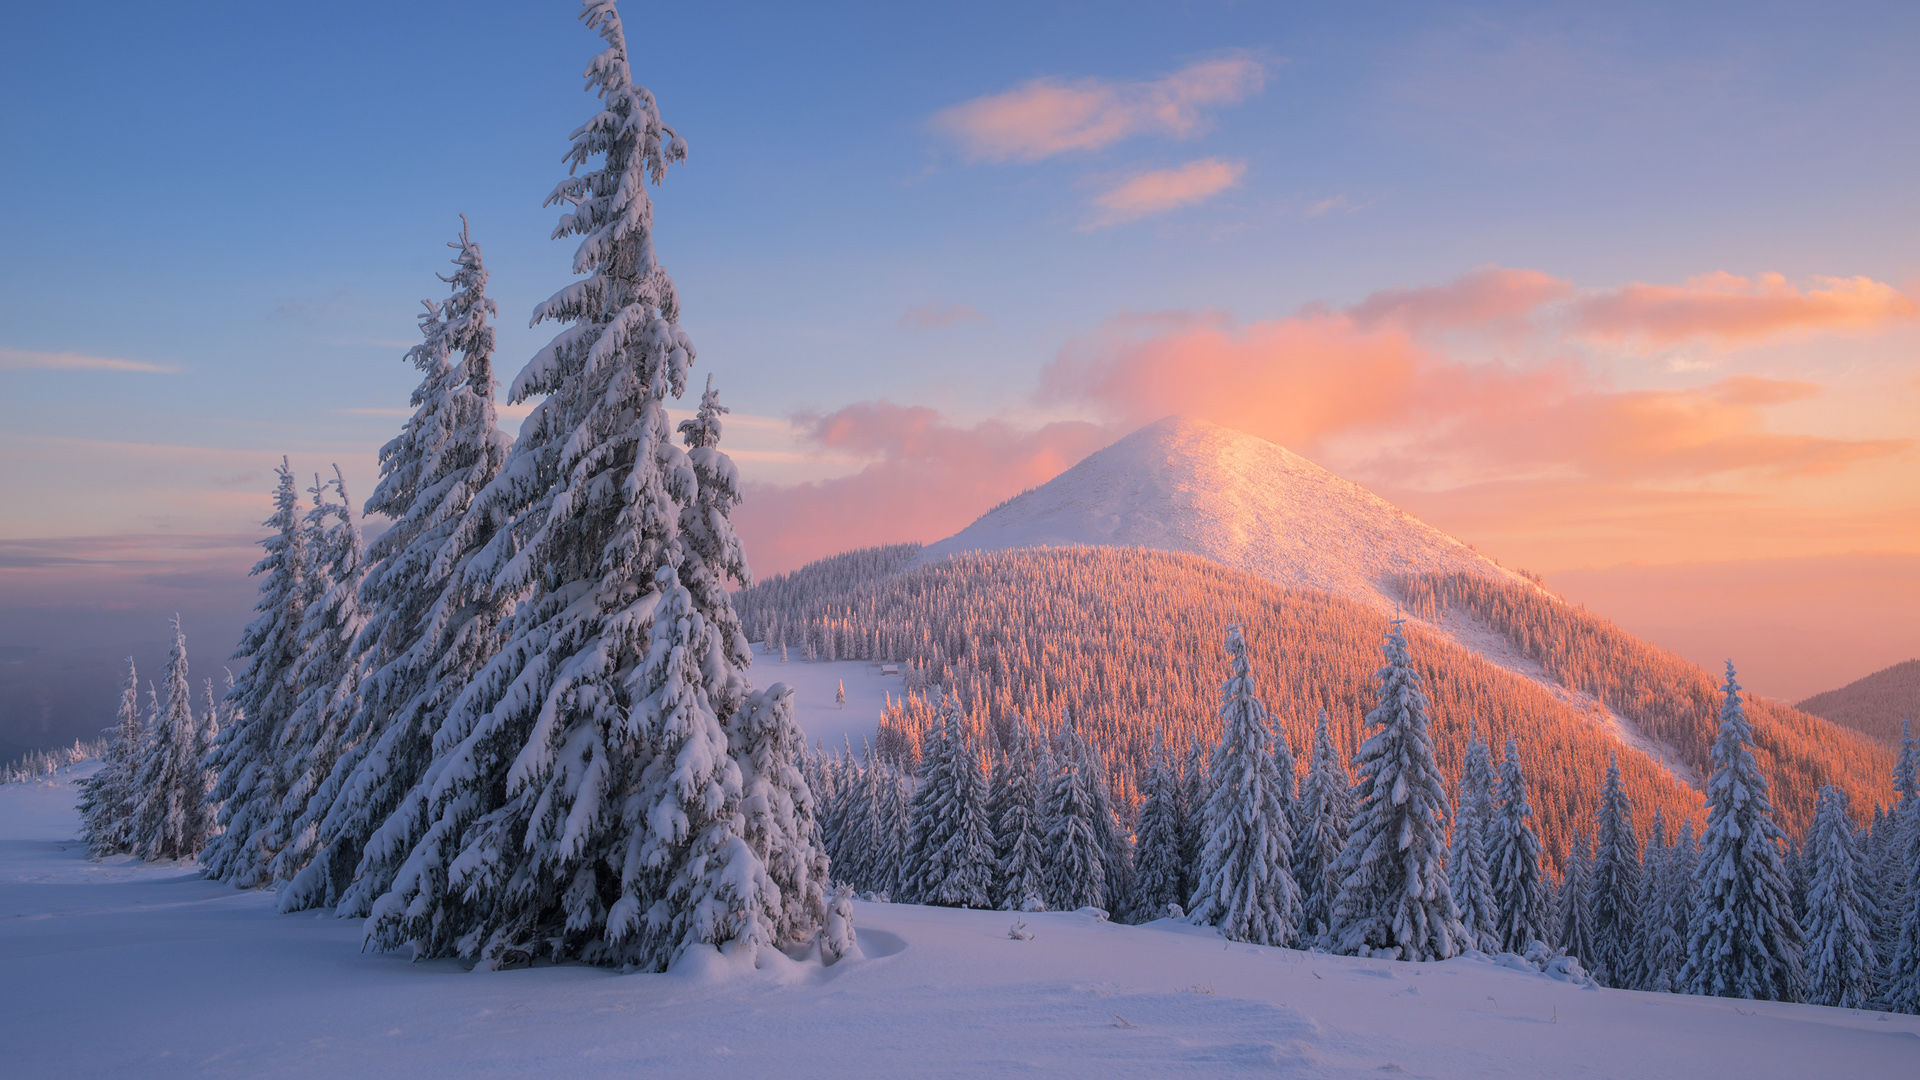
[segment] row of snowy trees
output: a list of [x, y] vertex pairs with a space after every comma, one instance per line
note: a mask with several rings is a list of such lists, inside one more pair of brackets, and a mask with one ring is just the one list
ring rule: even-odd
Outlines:
[[205, 679], [201, 709], [195, 711], [184, 635], [177, 617], [173, 620], [170, 655], [161, 690], [149, 685], [143, 714], [137, 672], [130, 657], [115, 725], [109, 733], [101, 768], [80, 784], [83, 833], [95, 855], [133, 854], [144, 860], [173, 860], [196, 856], [216, 830], [213, 806], [208, 803], [215, 776], [206, 765], [209, 750], [232, 711], [216, 696], [213, 680]]
[[1920, 956], [1920, 835], [1912, 793], [1920, 749], [1907, 740], [1896, 777], [1902, 801], [1871, 830], [1856, 830], [1841, 789], [1829, 787], [1803, 844], [1791, 846], [1775, 823], [1731, 664], [1724, 682], [1705, 835], [1696, 840], [1690, 818], [1672, 837], [1657, 810], [1644, 859], [1617, 761], [1608, 767], [1592, 831], [1580, 833], [1557, 883], [1545, 869], [1517, 744], [1510, 739], [1497, 766], [1485, 741], [1471, 737], [1451, 809], [1428, 732], [1428, 705], [1398, 623], [1389, 632], [1368, 738], [1354, 757], [1352, 776], [1338, 758], [1322, 712], [1303, 780], [1285, 736], [1270, 722], [1253, 680], [1241, 628], [1226, 636], [1231, 668], [1220, 697], [1221, 739], [1209, 752], [1195, 741], [1182, 757], [1154, 744], [1131, 838], [1126, 836], [1095, 752], [1068, 723], [1049, 741], [1022, 718], [976, 731], [953, 696], [940, 697], [913, 776], [885, 754], [814, 756], [810, 764], [825, 807], [820, 823], [839, 879], [862, 893], [913, 902], [1023, 910], [1101, 907], [1137, 921], [1182, 914], [1235, 940], [1419, 960], [1440, 959], [1471, 949], [1549, 959], [1553, 950], [1575, 957], [1601, 982], [1618, 987], [1920, 1011], [1914, 971]]
[[365, 920], [373, 945], [510, 964], [547, 956], [659, 971], [691, 947], [818, 949], [830, 961], [853, 946], [847, 898], [830, 894], [788, 688], [753, 689], [744, 674], [751, 655], [727, 591], [751, 578], [728, 515], [741, 496], [734, 465], [719, 447], [724, 409], [709, 380], [697, 414], [672, 439], [665, 407], [683, 394], [695, 347], [679, 325], [680, 300], [654, 249], [650, 182], [658, 185], [687, 148], [631, 74], [625, 33], [611, 0], [585, 0], [582, 18], [607, 44], [585, 72], [602, 108], [574, 133], [567, 177], [547, 200], [566, 207], [554, 235], [578, 237], [574, 282], [536, 308], [533, 321], [566, 324], [512, 382], [510, 400], [537, 402], [515, 441], [497, 429], [487, 270], [465, 227], [456, 241], [450, 296], [421, 315], [422, 342], [407, 355], [422, 375], [405, 428], [380, 451], [381, 481], [364, 508], [393, 522], [366, 550], [339, 471], [302, 507], [284, 462], [259, 574], [261, 599], [236, 655], [247, 662], [225, 698], [228, 713], [204, 757], [218, 824], [200, 857], [208, 875], [243, 886], [277, 886], [284, 911], [328, 906]]

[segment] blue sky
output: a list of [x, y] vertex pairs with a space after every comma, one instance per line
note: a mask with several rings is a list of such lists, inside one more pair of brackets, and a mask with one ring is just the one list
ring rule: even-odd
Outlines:
[[[1239, 328], [1355, 304], [1383, 290], [1444, 285], [1485, 266], [1526, 269], [1586, 291], [1732, 274], [1750, 292], [1771, 272], [1798, 298], [1839, 277], [1911, 297], [1920, 271], [1915, 5], [1334, 5], [1021, 3], [930, 6], [626, 5], [634, 68], [693, 150], [656, 196], [660, 251], [685, 300], [684, 320], [742, 423], [734, 428], [746, 475], [774, 484], [845, 474], [894, 450], [821, 444], [786, 418], [880, 400], [933, 407], [956, 432], [996, 417], [1017, 433], [1073, 416], [1114, 432], [1128, 420], [1108, 402], [1035, 397], [1046, 367], [1133, 313], [1211, 314]], [[566, 0], [536, 3], [260, 5], [164, 4], [14, 5], [0, 42], [0, 443], [10, 513], [0, 540], [168, 534], [237, 536], [254, 527], [279, 453], [310, 470], [339, 459], [363, 496], [414, 379], [401, 358], [463, 212], [487, 254], [500, 310], [500, 368], [508, 375], [548, 337], [525, 313], [571, 278], [542, 199], [560, 177], [568, 133], [593, 109], [579, 75], [598, 45]], [[1459, 364], [1578, 365], [1583, 386], [1690, 393], [1743, 374], [1813, 390], [1750, 395], [1735, 404], [1768, 434], [1883, 447], [1816, 470], [1618, 477], [1604, 497], [1708, 491], [1771, 503], [1752, 527], [1779, 542], [1696, 541], [1696, 524], [1640, 516], [1600, 545], [1562, 540], [1579, 520], [1496, 526], [1474, 512], [1489, 489], [1413, 475], [1375, 426], [1285, 439], [1511, 561], [1553, 571], [1859, 554], [1920, 555], [1914, 514], [1861, 518], [1875, 495], [1914, 481], [1911, 319], [1897, 312], [1838, 329], [1816, 320], [1741, 341], [1626, 349], [1567, 339], [1452, 338], [1444, 347]], [[1258, 83], [1192, 107], [1183, 126], [1145, 124], [1097, 145], [996, 162], [939, 118], [969, 104], [1060, 86], [1127, 98], [1212, 63], [1243, 64]], [[1102, 221], [1101, 200], [1134, 180], [1211, 162], [1234, 182], [1204, 199], [1126, 220]], [[63, 603], [50, 579], [13, 575], [0, 606], [43, 611]], [[1810, 514], [1848, 542], [1817, 544], [1779, 524]]]

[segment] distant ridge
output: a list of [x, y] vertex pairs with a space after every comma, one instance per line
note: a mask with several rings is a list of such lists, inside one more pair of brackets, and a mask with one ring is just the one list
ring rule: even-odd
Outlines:
[[1276, 444], [1196, 417], [1168, 416], [1091, 455], [1051, 481], [1003, 503], [960, 532], [922, 550], [923, 563], [956, 553], [1052, 546], [1120, 546], [1196, 554], [1285, 586], [1309, 587], [1348, 597], [1390, 614], [1398, 606], [1397, 578], [1414, 573], [1469, 573], [1525, 585], [1527, 580], [1369, 491]]
[[1858, 731], [1892, 746], [1899, 745], [1902, 719], [1912, 719], [1920, 735], [1920, 659], [1913, 659], [1892, 665], [1839, 688], [1814, 695], [1798, 703], [1796, 708]]

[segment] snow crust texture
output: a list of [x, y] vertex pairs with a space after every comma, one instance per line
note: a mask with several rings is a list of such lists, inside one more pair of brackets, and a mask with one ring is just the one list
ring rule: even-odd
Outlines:
[[1147, 426], [1087, 458], [1058, 477], [999, 506], [957, 534], [923, 549], [923, 562], [962, 552], [1046, 546], [1129, 546], [1197, 554], [1282, 584], [1315, 588], [1357, 599], [1390, 613], [1396, 609], [1393, 575], [1466, 572], [1523, 583], [1527, 580], [1363, 488], [1276, 444], [1191, 416], [1170, 416]]

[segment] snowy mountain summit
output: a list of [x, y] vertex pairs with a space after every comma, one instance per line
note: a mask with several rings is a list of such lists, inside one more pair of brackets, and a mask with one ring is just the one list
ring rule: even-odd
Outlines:
[[1195, 554], [1279, 583], [1325, 590], [1392, 612], [1397, 604], [1390, 581], [1392, 574], [1467, 572], [1523, 584], [1526, 580], [1371, 492], [1274, 443], [1191, 416], [1169, 416], [1140, 429], [1092, 455], [1049, 482], [1000, 505], [957, 534], [924, 549], [925, 561], [961, 552], [1048, 546], [1129, 546]]

